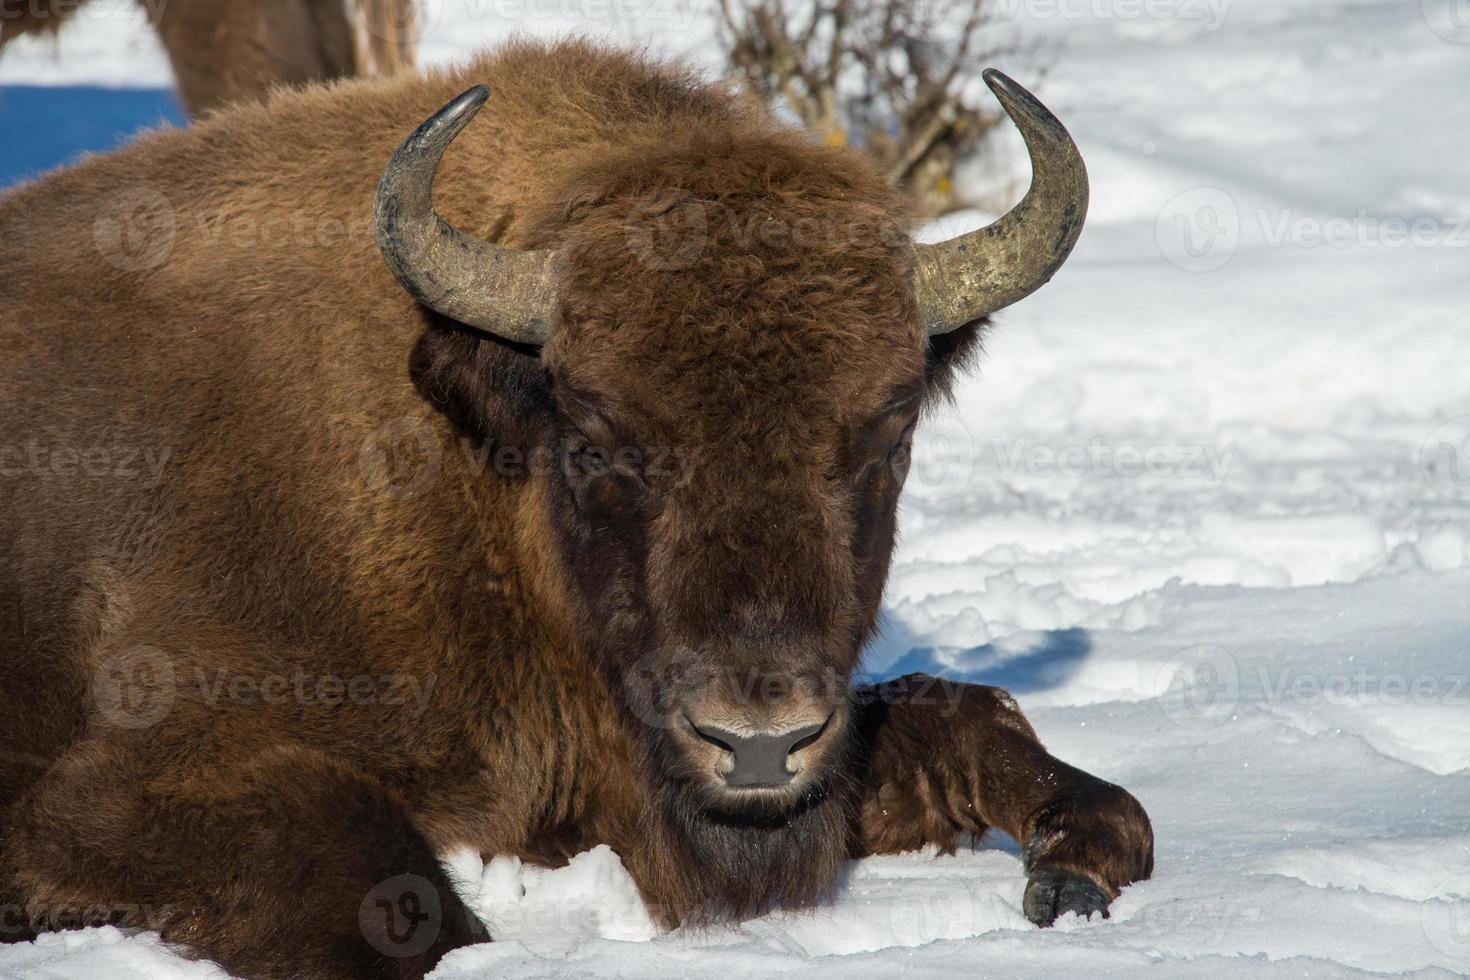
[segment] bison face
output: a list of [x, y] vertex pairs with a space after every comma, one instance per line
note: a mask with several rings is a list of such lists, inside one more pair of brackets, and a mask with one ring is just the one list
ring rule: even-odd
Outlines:
[[[882, 321], [869, 319], [874, 346], [887, 349], [884, 369], [867, 378], [844, 377], [819, 356], [778, 355], [785, 366], [778, 385], [741, 375], [762, 365], [714, 350], [675, 380], [638, 355], [602, 376], [598, 359], [573, 357], [567, 343], [555, 382], [561, 465], [547, 481], [543, 491], [589, 646], [597, 651], [607, 678], [658, 761], [657, 771], [697, 796], [701, 806], [731, 815], [768, 816], [822, 792], [825, 775], [843, 758], [853, 675], [862, 645], [873, 629], [894, 539], [895, 515], [923, 390], [923, 351], [877, 340]], [[608, 350], [611, 339], [589, 324], [580, 341]], [[844, 400], [838, 394], [868, 382], [876, 391]], [[901, 338], [902, 320], [884, 327]], [[820, 377], [796, 378], [804, 367]]]
[[[663, 776], [686, 787], [706, 806], [731, 814], [769, 815], [822, 790], [824, 776], [843, 756], [852, 675], [863, 643], [873, 628], [893, 543], [897, 499], [905, 474], [917, 403], [899, 403], [860, 423], [817, 425], [815, 405], [803, 411], [756, 397], [745, 402], [741, 414], [718, 422], [719, 435], [696, 425], [679, 444], [616, 436], [604, 413], [589, 414], [581, 397], [564, 414], [566, 461], [546, 488], [562, 554], [588, 627], [584, 639], [597, 650], [613, 689], [658, 757]], [[651, 474], [629, 461], [671, 459], [669, 470]], [[566, 386], [558, 386], [564, 405], [573, 402]]]
[[894, 541], [896, 511], [919, 413], [978, 334], [976, 324], [937, 338], [927, 334], [917, 301], [906, 213], [896, 195], [852, 155], [783, 137], [752, 144], [640, 149], [574, 181], [598, 187], [591, 203], [528, 216], [528, 237], [557, 241], [556, 327], [540, 349], [516, 347], [440, 322], [420, 346], [421, 388], [436, 400], [461, 390], [459, 416], [493, 443], [511, 442], [559, 463], [527, 479], [540, 521], [553, 529], [545, 555], [579, 645], [591, 651], [646, 755], [646, 771], [693, 810], [731, 821], [772, 821], [824, 799], [847, 753], [854, 676], [862, 647], [874, 629]]
[[431, 326], [414, 364], [421, 389], [460, 422], [490, 440], [528, 443], [564, 462], [532, 481], [538, 516], [554, 531], [538, 559], [581, 648], [590, 649], [656, 765], [648, 769], [691, 810], [735, 820], [780, 820], [822, 798], [848, 742], [851, 677], [875, 620], [893, 544], [896, 509], [918, 412], [976, 340], [983, 317], [1034, 290], [1052, 275], [1077, 239], [1087, 202], [1085, 169], [1065, 129], [1027, 92], [993, 71], [985, 75], [1032, 150], [1033, 186], [1020, 205], [989, 228], [936, 246], [914, 246], [898, 196], [862, 157], [731, 115], [705, 129], [621, 141], [559, 159], [514, 209], [514, 250], [461, 233], [454, 225], [485, 221], [463, 197], [447, 222], [432, 210], [432, 180], [442, 154], [489, 95], [476, 87], [449, 104], [409, 138], [384, 174], [377, 205], [378, 242], [389, 265], [412, 295], [454, 322]]
[[[555, 233], [565, 262], [558, 329], [541, 350], [560, 465], [541, 488], [585, 635], [650, 756], [649, 770], [704, 812], [735, 820], [771, 820], [820, 799], [846, 754], [853, 677], [862, 647], [874, 628], [894, 540], [895, 516], [917, 418], [942, 364], [921, 323], [911, 282], [912, 256], [899, 203], [877, 182], [863, 183], [846, 155], [777, 143], [641, 156], [617, 184]], [[679, 236], [691, 226], [700, 229], [697, 248]]]

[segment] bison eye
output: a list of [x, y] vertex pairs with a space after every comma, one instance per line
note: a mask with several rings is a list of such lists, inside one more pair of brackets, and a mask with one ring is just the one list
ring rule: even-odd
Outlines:
[[900, 440], [891, 447], [887, 455], [886, 464], [890, 469], [900, 474], [905, 473], [909, 466], [911, 458], [912, 438], [912, 430], [908, 430]]
[[907, 475], [911, 459], [911, 450], [917, 419], [909, 422], [883, 455], [872, 468], [873, 472], [891, 476], [901, 483]]
[[910, 463], [911, 453], [909, 436], [905, 437], [891, 447], [879, 463], [871, 468], [868, 481], [870, 485], [881, 482], [890, 487], [901, 486], [906, 479]]
[[870, 489], [875, 489], [881, 484], [892, 486], [902, 484], [906, 478], [910, 464], [911, 456], [912, 428], [908, 430], [880, 456], [872, 458], [860, 468], [856, 476], [857, 483]]

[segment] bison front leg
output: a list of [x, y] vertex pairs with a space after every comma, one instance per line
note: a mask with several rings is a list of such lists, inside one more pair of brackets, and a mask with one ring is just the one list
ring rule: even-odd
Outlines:
[[36, 927], [44, 929], [106, 922], [157, 929], [166, 941], [188, 946], [243, 978], [325, 978], [331, 980], [422, 977], [451, 948], [489, 939], [483, 927], [456, 897], [434, 855], [399, 803], [375, 783], [310, 749], [282, 748], [205, 762], [191, 756], [191, 747], [161, 739], [126, 751], [107, 741], [76, 746], [16, 805], [5, 826], [0, 878]]
[[997, 688], [944, 681], [925, 675], [911, 675], [861, 690], [857, 730], [861, 744], [862, 793], [858, 836], [865, 853], [893, 853], [932, 843], [951, 850], [962, 835], [997, 827], [1020, 842], [1028, 881], [1023, 903], [1025, 915], [1039, 925], [1050, 925], [1062, 912], [1103, 913], [1125, 884], [1150, 877], [1153, 863], [1153, 834], [1145, 811], [1128, 792], [1048, 755], [1011, 695]]
[[244, 3], [225, 0], [141, 0], [154, 16], [157, 32], [169, 58], [184, 105], [193, 116], [241, 100], [264, 101], [271, 89], [353, 76], [356, 64], [354, 31], [345, 3], [324, 3], [319, 0], [256, 0]]

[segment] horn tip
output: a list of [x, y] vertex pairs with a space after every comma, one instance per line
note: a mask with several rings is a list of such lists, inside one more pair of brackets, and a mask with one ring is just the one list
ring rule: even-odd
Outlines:
[[483, 106], [491, 94], [489, 87], [483, 84], [478, 84], [466, 90], [453, 100], [447, 108], [452, 115], [458, 115], [466, 111], [474, 112]]
[[995, 68], [985, 68], [982, 73], [982, 78], [995, 95], [1004, 101], [1008, 98], [1012, 100], [1020, 99], [1035, 100], [1030, 92], [1005, 73]]

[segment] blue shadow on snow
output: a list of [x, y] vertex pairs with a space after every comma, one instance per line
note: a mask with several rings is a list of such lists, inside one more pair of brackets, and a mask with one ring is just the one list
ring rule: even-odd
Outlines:
[[[874, 680], [918, 672], [927, 673], [953, 680], [1001, 687], [1017, 695], [1036, 693], [1059, 686], [1071, 677], [1092, 650], [1092, 641], [1087, 630], [1081, 627], [1024, 633], [962, 651], [941, 653], [930, 647], [910, 647], [884, 668], [875, 672]], [[891, 651], [904, 646], [903, 637], [895, 636], [876, 642], [874, 647]], [[885, 626], [897, 628], [890, 619]]]

